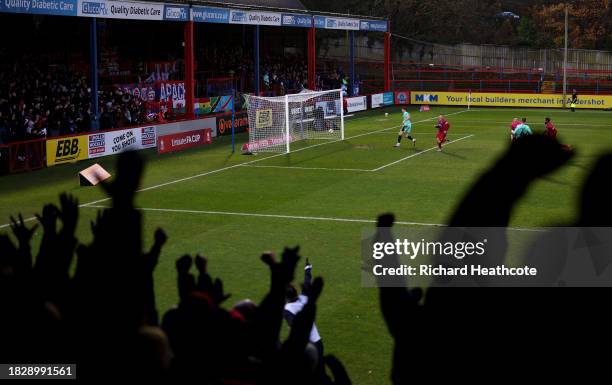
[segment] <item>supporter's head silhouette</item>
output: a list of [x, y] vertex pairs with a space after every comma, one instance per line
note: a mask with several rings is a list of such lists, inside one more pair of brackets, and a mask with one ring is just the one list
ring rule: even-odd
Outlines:
[[287, 286], [285, 293], [285, 297], [287, 302], [293, 302], [297, 300], [298, 298], [298, 294], [297, 289], [291, 284]]

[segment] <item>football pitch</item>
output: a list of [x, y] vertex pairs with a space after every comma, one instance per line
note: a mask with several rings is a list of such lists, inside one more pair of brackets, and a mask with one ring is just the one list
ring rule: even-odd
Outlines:
[[[345, 120], [345, 141], [305, 141], [294, 143], [290, 154], [261, 153], [254, 155], [231, 154], [231, 137], [217, 138], [213, 145], [161, 156], [152, 151], [141, 152], [148, 159], [141, 191], [137, 196], [137, 205], [143, 209], [145, 249], [151, 247], [154, 229], [161, 226], [169, 236], [155, 273], [158, 310], [162, 314], [177, 302], [175, 260], [186, 253], [199, 253], [208, 256], [211, 276], [223, 278], [226, 289], [233, 296], [225, 303], [228, 307], [242, 298], [262, 299], [269, 286], [268, 268], [258, 259], [262, 251], [271, 250], [279, 253], [284, 246], [301, 245], [301, 255], [309, 257], [314, 266], [313, 274], [325, 277], [325, 287], [318, 306], [317, 322], [327, 353], [334, 354], [345, 364], [355, 384], [388, 384], [393, 346], [379, 310], [377, 289], [361, 288], [360, 236], [363, 228], [374, 226], [377, 215], [383, 212], [394, 212], [401, 226], [427, 226], [445, 224], [459, 201], [482, 172], [488, 168], [509, 146], [509, 125], [513, 117], [527, 117], [529, 126], [537, 132], [543, 131], [544, 117], [549, 116], [557, 127], [561, 142], [574, 146], [577, 154], [566, 166], [533, 184], [513, 212], [510, 225], [514, 227], [530, 227], [570, 224], [575, 218], [581, 186], [593, 163], [602, 152], [612, 150], [612, 113], [603, 111], [570, 111], [538, 109], [498, 109], [435, 107], [426, 113], [410, 107], [416, 148], [405, 138], [399, 148], [394, 148], [401, 119], [400, 107], [395, 106], [361, 113]], [[78, 233], [81, 242], [91, 241], [90, 223], [99, 208], [110, 204], [100, 188], [78, 187], [77, 172], [96, 161], [114, 175], [115, 158], [108, 157], [26, 173], [0, 177], [0, 232], [7, 232], [8, 216], [21, 212], [26, 219], [41, 211], [45, 203], [58, 201], [58, 194], [65, 191], [76, 195], [82, 205]], [[440, 113], [446, 114], [451, 126], [444, 152], [436, 152], [434, 123]], [[245, 133], [237, 136], [237, 149], [249, 139]], [[33, 243], [39, 243], [43, 232], [37, 230]], [[122, 248], [122, 238], [117, 237], [116, 248]], [[297, 273], [298, 280], [302, 279], [301, 268]]]

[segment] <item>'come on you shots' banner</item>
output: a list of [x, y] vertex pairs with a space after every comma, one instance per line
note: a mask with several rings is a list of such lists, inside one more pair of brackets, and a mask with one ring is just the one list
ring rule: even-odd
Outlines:
[[[467, 106], [468, 104], [472, 106], [493, 107], [538, 107], [559, 108], [563, 108], [563, 99], [562, 95], [556, 94], [534, 94], [512, 93], [487, 93], [473, 92], [470, 94], [466, 92], [438, 92], [419, 91], [410, 93], [411, 104], [446, 105]], [[580, 95], [579, 93], [576, 108], [591, 109], [612, 109], [612, 95]]]

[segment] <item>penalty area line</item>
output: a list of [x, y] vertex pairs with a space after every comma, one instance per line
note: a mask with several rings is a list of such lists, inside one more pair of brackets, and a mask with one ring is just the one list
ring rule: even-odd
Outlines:
[[[394, 165], [403, 161], [423, 154], [438, 148], [439, 147], [435, 146], [428, 149], [410, 155], [395, 161], [379, 167], [371, 170], [372, 172], [376, 172], [381, 170], [387, 167]], [[464, 136], [460, 138], [447, 142], [444, 146], [457, 142], [461, 140], [469, 138], [474, 136], [474, 134]]]
[[337, 168], [315, 167], [311, 167], [289, 166], [263, 165], [246, 165], [244, 167], [257, 168], [261, 168], [284, 169], [289, 169], [310, 170], [314, 170], [337, 171], [342, 171], [363, 172], [370, 172], [373, 170], [367, 169], [343, 168]]

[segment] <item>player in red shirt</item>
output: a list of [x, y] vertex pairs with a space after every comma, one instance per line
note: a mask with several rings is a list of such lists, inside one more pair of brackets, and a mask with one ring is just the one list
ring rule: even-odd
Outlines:
[[521, 121], [520, 119], [515, 117], [515, 119], [514, 117], [510, 126], [511, 132], [511, 141], [514, 141], [515, 137], [514, 136], [514, 132], [516, 128], [520, 123], [521, 125]]
[[554, 126], [549, 117], [545, 117], [545, 130], [544, 134], [550, 138], [554, 140], [556, 140], [557, 136], [557, 130]]
[[[546, 116], [545, 121], [545, 128], [544, 135], [545, 135], [551, 139], [556, 141], [557, 139], [557, 130], [554, 126], [550, 118]], [[572, 149], [570, 145], [562, 144], [561, 143], [561, 147], [566, 150], [570, 151]]]
[[446, 140], [446, 136], [448, 131], [450, 127], [450, 123], [447, 121], [443, 115], [440, 115], [438, 119], [438, 124], [434, 127], [438, 130], [436, 135], [438, 147], [438, 151], [442, 151], [442, 145]]

